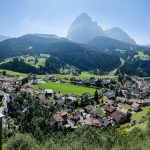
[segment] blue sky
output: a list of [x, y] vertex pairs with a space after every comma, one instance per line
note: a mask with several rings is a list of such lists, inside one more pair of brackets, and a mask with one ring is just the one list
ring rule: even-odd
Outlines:
[[150, 0], [0, 0], [0, 35], [6, 35], [14, 37], [15, 36], [19, 36], [28, 33], [41, 33], [54, 34], [62, 36], [66, 36], [68, 29], [72, 22], [80, 13], [85, 12], [89, 14], [93, 19], [97, 21], [100, 26], [104, 29], [106, 29], [117, 26], [123, 29], [133, 38], [138, 42], [136, 43], [145, 44], [150, 44]]

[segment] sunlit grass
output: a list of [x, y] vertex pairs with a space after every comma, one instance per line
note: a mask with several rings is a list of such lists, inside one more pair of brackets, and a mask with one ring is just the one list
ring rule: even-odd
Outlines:
[[37, 85], [33, 86], [36, 88], [43, 89], [48, 89], [48, 88], [52, 89], [56, 92], [67, 93], [72, 93], [72, 94], [81, 96], [83, 92], [84, 93], [87, 92], [91, 94], [91, 95], [95, 95], [94, 94], [96, 90], [97, 89], [92, 88], [84, 87], [76, 85], [68, 84], [64, 83], [48, 82], [46, 83], [41, 83]]
[[0, 72], [6, 71], [6, 74], [13, 75], [17, 75], [24, 78], [27, 77], [27, 74], [17, 72], [3, 69], [0, 69]]

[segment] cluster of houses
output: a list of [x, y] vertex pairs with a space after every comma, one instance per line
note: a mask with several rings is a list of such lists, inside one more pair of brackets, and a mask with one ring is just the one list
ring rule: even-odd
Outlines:
[[115, 125], [126, 121], [128, 114], [128, 110], [123, 108], [121, 109], [117, 109], [113, 106], [111, 106], [107, 104], [108, 105], [104, 105], [104, 110], [106, 114], [106, 117], [102, 116], [102, 112], [100, 111], [98, 106], [96, 106], [88, 105], [83, 108], [79, 108], [73, 111], [71, 110], [63, 110], [58, 112], [53, 115], [53, 124], [57, 130], [63, 127], [66, 127], [70, 129], [76, 129], [77, 127], [86, 125], [87, 126], [102, 127], [113, 126]]
[[[113, 126], [127, 121], [130, 113], [139, 112], [142, 108], [142, 107], [150, 105], [150, 98], [149, 100], [150, 92], [150, 86], [149, 82], [140, 79], [140, 80], [136, 78], [131, 79], [124, 79], [124, 84], [120, 86], [117, 84], [117, 80], [115, 79], [102, 79], [100, 80], [92, 78], [86, 80], [83, 78], [82, 80], [78, 79], [73, 79], [71, 82], [74, 84], [81, 84], [81, 82], [87, 85], [93, 83], [93, 86], [97, 81], [98, 83], [101, 87], [102, 95], [107, 97], [109, 99], [106, 101], [102, 103], [104, 104], [101, 104], [102, 109], [100, 111], [99, 106], [95, 105], [89, 105], [83, 108], [80, 108], [76, 110], [72, 110], [70, 111], [66, 110], [62, 110], [53, 115], [53, 120], [55, 125], [57, 124], [59, 127], [64, 125], [68, 127], [69, 128], [75, 128], [79, 126], [77, 125], [87, 125], [99, 127], [105, 127], [109, 125]], [[59, 93], [57, 97], [59, 97], [56, 101], [57, 104], [64, 105], [65, 101], [65, 97], [63, 97], [63, 95]], [[123, 105], [126, 104], [130, 106], [130, 108], [124, 108]], [[73, 97], [71, 101], [76, 101], [77, 98]], [[93, 97], [89, 97], [90, 99], [95, 98]], [[61, 119], [57, 119], [57, 117], [59, 118]], [[67, 79], [66, 77], [65, 80]], [[111, 85], [112, 87], [109, 86]], [[102, 114], [104, 113], [105, 115]]]
[[[33, 88], [32, 84], [38, 84], [38, 79], [37, 75], [33, 74], [28, 75], [29, 80], [27, 84], [22, 85], [22, 78], [15, 76], [4, 75], [0, 74], [0, 100], [4, 102], [3, 110], [9, 111], [7, 107], [7, 102], [14, 100], [19, 93], [22, 92], [33, 94], [42, 104], [52, 106], [56, 108], [57, 112], [53, 114], [52, 120], [52, 124], [54, 129], [58, 130], [64, 127], [68, 129], [73, 130], [81, 126], [88, 125], [88, 126], [101, 127], [113, 126], [122, 123], [126, 122], [130, 113], [140, 111], [142, 107], [150, 105], [150, 98], [149, 100], [150, 92], [150, 83], [142, 79], [134, 78], [133, 79], [129, 78], [124, 78], [122, 86], [119, 84], [116, 78], [110, 79], [106, 78], [102, 79], [95, 79], [94, 77], [88, 78], [81, 78], [83, 79], [76, 78], [70, 79], [66, 76], [64, 80], [68, 80], [72, 84], [77, 84], [83, 86], [83, 85], [95, 87], [102, 92], [98, 93], [100, 104], [94, 103], [90, 103], [85, 106], [81, 107], [73, 107], [67, 108], [66, 105], [71, 106], [78, 101], [81, 102], [81, 99], [89, 99], [90, 101], [94, 101], [94, 96], [89, 95], [88, 93], [84, 93], [81, 97], [73, 95], [74, 94], [68, 93], [64, 94], [60, 93], [56, 93], [51, 89], [46, 89], [39, 91]], [[46, 75], [43, 82], [62, 82], [56, 76], [52, 75]], [[126, 104], [130, 106], [130, 109], [124, 108], [123, 105]], [[103, 96], [107, 98], [107, 100], [103, 100]]]
[[[4, 111], [8, 112], [8, 107], [7, 103], [14, 100], [17, 96], [18, 92], [19, 92], [22, 85], [22, 78], [18, 77], [20, 76], [3, 75], [1, 72], [0, 75], [0, 114], [3, 114]], [[7, 120], [5, 119], [3, 119], [3, 125], [5, 128], [8, 124], [7, 125]]]

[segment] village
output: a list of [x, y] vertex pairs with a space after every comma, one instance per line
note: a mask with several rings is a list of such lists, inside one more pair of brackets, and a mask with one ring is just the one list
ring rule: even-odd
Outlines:
[[[9, 102], [14, 101], [17, 96], [21, 93], [27, 93], [35, 96], [38, 101], [43, 105], [49, 106], [54, 108], [55, 110], [52, 116], [52, 122], [51, 124], [54, 130], [59, 130], [65, 128], [69, 130], [73, 130], [82, 126], [104, 127], [111, 126], [117, 126], [125, 123], [130, 121], [130, 117], [135, 114], [141, 111], [145, 107], [150, 106], [150, 98], [149, 100], [150, 92], [150, 83], [149, 79], [145, 79], [134, 77], [124, 76], [120, 76], [112, 78], [97, 78], [93, 77], [87, 78], [88, 77], [78, 78], [68, 78], [70, 77], [59, 78], [55, 75], [45, 75], [45, 77], [41, 79], [35, 74], [29, 73], [27, 79], [25, 79], [18, 76], [10, 75], [1, 72], [0, 77], [0, 113], [3, 114], [7, 113], [11, 114], [15, 114], [15, 110], [9, 106]], [[52, 88], [44, 89], [38, 89], [33, 86], [41, 84], [39, 83], [47, 83], [51, 82], [67, 83], [86, 87], [95, 88], [95, 93], [96, 94], [92, 95], [85, 91], [81, 96], [72, 94], [68, 90], [68, 93], [55, 92]], [[3, 127], [8, 127], [8, 118], [4, 116]], [[137, 121], [135, 124], [139, 122]]]

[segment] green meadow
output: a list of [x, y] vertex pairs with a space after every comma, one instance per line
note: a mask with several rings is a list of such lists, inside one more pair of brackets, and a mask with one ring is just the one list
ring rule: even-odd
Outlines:
[[136, 121], [147, 115], [148, 111], [150, 110], [150, 106], [145, 106], [147, 107], [143, 107], [142, 110], [142, 111], [137, 112], [133, 114], [132, 113], [131, 120], [132, 121], [136, 120], [134, 121]]
[[47, 57], [45, 55], [47, 54], [43, 55], [45, 54], [41, 54], [39, 58], [39, 56], [31, 56], [25, 55], [27, 56], [21, 56], [17, 58], [24, 60], [25, 63], [37, 68], [39, 68], [39, 67], [44, 65]]
[[[145, 117], [149, 111], [150, 110], [150, 106], [145, 106], [147, 107], [143, 107], [141, 111], [134, 113], [132, 113], [130, 122], [128, 123], [126, 123], [120, 126], [122, 128], [127, 128], [129, 130], [131, 127], [129, 129], [129, 125], [130, 127], [133, 121], [137, 121], [141, 119], [143, 118], [141, 117]], [[145, 127], [145, 123], [141, 123], [143, 124], [140, 124], [132, 126], [132, 128], [134, 127], [143, 126], [144, 125]]]
[[145, 52], [138, 51], [138, 54], [133, 57], [136, 58], [137, 58], [141, 60], [150, 60], [150, 56], [144, 53]]
[[0, 65], [5, 64], [3, 63], [7, 63], [13, 61], [13, 59], [18, 58], [20, 61], [20, 59], [24, 61], [25, 63], [37, 68], [39, 68], [39, 67], [44, 65], [46, 61], [47, 58], [51, 56], [47, 54], [40, 54], [40, 56], [35, 56], [25, 55], [16, 57], [8, 58], [1, 62], [0, 61]]
[[95, 75], [91, 74], [88, 72], [82, 72], [80, 75], [76, 76], [71, 74], [61, 75], [57, 75], [58, 78], [62, 78], [66, 77], [70, 78], [75, 77], [82, 79], [83, 78], [88, 78], [92, 77], [99, 78], [112, 78], [116, 76], [110, 75], [105, 75], [99, 76], [101, 75]]
[[27, 77], [27, 74], [16, 72], [8, 70], [0, 69], [0, 72], [6, 71], [7, 74], [12, 75], [17, 75], [24, 78]]
[[70, 84], [62, 83], [57, 82], [59, 83], [53, 82], [48, 82], [46, 83], [41, 83], [37, 85], [34, 86], [35, 88], [43, 90], [44, 89], [48, 89], [48, 88], [52, 89], [56, 92], [67, 93], [71, 93], [75, 95], [81, 96], [83, 92], [84, 93], [87, 92], [91, 94], [91, 95], [95, 95], [94, 94], [96, 90], [97, 89], [85, 87], [76, 85], [75, 85]]

